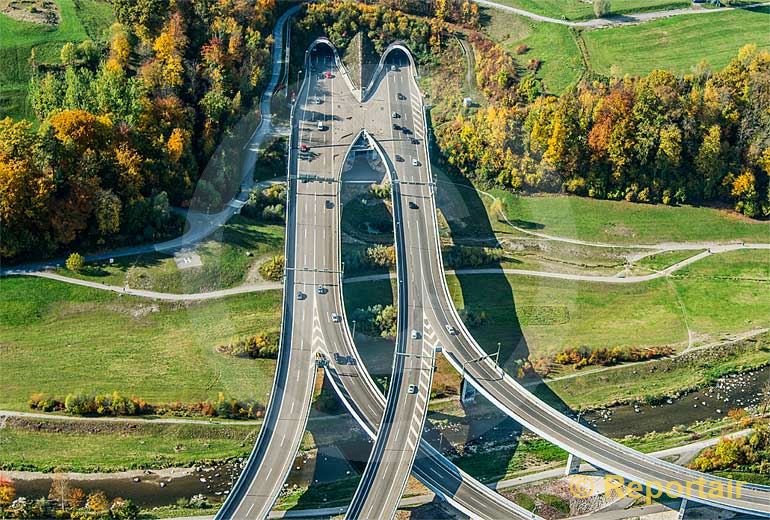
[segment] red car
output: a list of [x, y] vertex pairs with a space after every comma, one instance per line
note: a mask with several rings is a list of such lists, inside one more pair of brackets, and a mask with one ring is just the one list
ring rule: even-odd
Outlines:
[[309, 146], [303, 143], [300, 145], [300, 149], [302, 152], [306, 152], [309, 151]]
[[331, 79], [332, 77], [332, 73], [328, 71], [327, 70], [324, 74], [324, 77], [327, 79]]

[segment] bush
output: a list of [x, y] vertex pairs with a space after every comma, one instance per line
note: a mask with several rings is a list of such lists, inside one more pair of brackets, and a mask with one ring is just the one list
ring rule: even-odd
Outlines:
[[568, 347], [554, 356], [553, 361], [558, 364], [566, 365], [571, 364], [578, 368], [593, 365], [609, 366], [624, 362], [637, 362], [669, 356], [673, 354], [673, 349], [667, 346], [661, 347], [653, 347], [643, 348], [633, 347], [626, 349], [619, 347], [594, 349], [584, 346], [577, 348]]
[[231, 342], [227, 345], [222, 345], [217, 347], [217, 351], [238, 357], [248, 357], [253, 359], [260, 358], [266, 358], [273, 359], [277, 357], [280, 333], [277, 331], [273, 331], [262, 334], [259, 334], [245, 338], [241, 338]]
[[264, 263], [259, 267], [259, 271], [264, 279], [272, 281], [281, 281], [284, 273], [285, 259], [283, 255], [277, 255]]
[[515, 53], [516, 51], [516, 54], [520, 55], [524, 54], [530, 50], [530, 48], [525, 44], [521, 44], [516, 47]]
[[375, 183], [370, 186], [370, 190], [374, 197], [378, 199], [389, 199], [391, 194], [391, 186], [389, 182], [384, 182], [380, 184]]
[[76, 252], [71, 253], [65, 263], [66, 268], [70, 271], [75, 272], [79, 272], [84, 268], [85, 264], [85, 260], [83, 256]]

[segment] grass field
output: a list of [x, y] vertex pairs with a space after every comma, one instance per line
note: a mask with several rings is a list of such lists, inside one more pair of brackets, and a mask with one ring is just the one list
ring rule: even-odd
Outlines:
[[[582, 20], [594, 18], [592, 3], [579, 0], [493, 0], [499, 4], [520, 8], [541, 15], [559, 19], [576, 20]], [[686, 7], [692, 4], [686, 0], [612, 0], [610, 16], [638, 12], [663, 10]]]
[[272, 291], [245, 295], [197, 304], [171, 304], [154, 302], [47, 280], [27, 278], [3, 278], [0, 300], [0, 409], [27, 410], [26, 402], [32, 392], [45, 392], [61, 398], [70, 392], [110, 392], [117, 390], [126, 395], [135, 395], [151, 402], [192, 401], [216, 398], [220, 391], [233, 398], [254, 398], [264, 403], [271, 386], [275, 364], [273, 360], [253, 360], [227, 357], [214, 351], [216, 346], [233, 338], [278, 329], [280, 321], [280, 291]]
[[266, 223], [236, 215], [212, 237], [195, 248], [201, 259], [203, 266], [178, 270], [173, 257], [160, 254], [151, 254], [134, 257], [116, 258], [113, 264], [106, 263], [90, 264], [80, 273], [74, 273], [63, 268], [58, 270], [59, 274], [123, 287], [126, 283], [132, 288], [175, 293], [190, 293], [214, 290], [231, 287], [247, 282], [257, 281], [258, 275], [253, 267], [268, 257], [283, 253], [284, 239], [284, 229], [282, 225]]
[[[752, 221], [729, 213], [707, 208], [686, 206], [672, 207], [661, 205], [651, 205], [565, 196], [517, 196], [501, 190], [492, 190], [493, 195], [503, 200], [508, 219], [521, 228], [554, 236], [622, 245], [639, 244], [654, 244], [663, 242], [738, 241], [770, 243], [770, 222]], [[496, 224], [496, 229], [503, 229]]]
[[[500, 44], [515, 57], [518, 64], [523, 67], [532, 59], [538, 59], [543, 63], [537, 74], [543, 81], [548, 92], [559, 94], [581, 77], [585, 69], [579, 48], [572, 30], [565, 26], [538, 22], [511, 13], [489, 8], [482, 8], [483, 31]], [[522, 44], [526, 45], [530, 48], [524, 55], [516, 55], [515, 50]]]
[[[594, 71], [607, 75], [642, 75], [656, 69], [667, 69], [680, 74], [691, 72], [692, 68], [705, 59], [715, 71], [720, 69], [736, 56], [739, 49], [746, 44], [753, 43], [764, 49], [769, 49], [768, 28], [770, 24], [770, 7], [748, 10], [738, 10], [700, 15], [687, 15], [658, 20], [638, 25], [582, 32], [585, 41], [591, 66]], [[703, 42], [718, 42], [718, 45], [704, 45]]]
[[59, 54], [62, 45], [67, 42], [79, 42], [88, 38], [99, 40], [105, 40], [104, 30], [112, 23], [113, 18], [110, 3], [98, 0], [56, 0], [60, 10], [60, 23], [54, 27], [18, 21], [0, 14], [0, 118], [8, 116], [16, 118], [33, 118], [32, 113], [26, 101], [27, 88], [30, 77], [29, 58], [34, 47], [36, 54], [36, 62], [41, 63], [59, 63]]
[[[89, 423], [89, 427], [82, 427], [77, 431], [67, 431], [71, 427], [58, 421], [45, 421], [22, 428], [8, 427], [3, 430], [3, 441], [0, 445], [0, 468], [8, 470], [29, 470], [50, 472], [56, 470], [83, 472], [109, 472], [136, 469], [172, 467], [184, 467], [209, 461], [216, 461], [248, 455], [260, 426], [248, 425], [205, 425], [155, 424], [151, 423], [127, 426], [119, 424]], [[40, 424], [44, 425], [39, 431], [31, 431]]]

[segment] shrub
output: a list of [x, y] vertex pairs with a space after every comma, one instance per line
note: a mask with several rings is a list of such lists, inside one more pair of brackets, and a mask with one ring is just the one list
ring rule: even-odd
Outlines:
[[272, 281], [279, 281], [282, 279], [284, 272], [285, 259], [283, 255], [277, 255], [264, 263], [259, 267], [259, 271], [264, 279]]
[[75, 272], [79, 272], [84, 268], [85, 264], [85, 260], [83, 256], [76, 252], [71, 253], [65, 263], [66, 268], [70, 271]]
[[256, 335], [232, 341], [227, 345], [222, 345], [217, 347], [217, 351], [238, 357], [249, 357], [253, 359], [260, 358], [269, 358], [273, 359], [277, 357], [279, 345], [279, 331], [272, 331], [265, 333]]
[[376, 199], [389, 199], [391, 194], [391, 186], [389, 182], [384, 182], [380, 184], [374, 183], [370, 186], [370, 191]]
[[521, 55], [526, 53], [531, 49], [525, 44], [521, 44], [516, 47], [515, 53], [516, 51], [516, 54]]

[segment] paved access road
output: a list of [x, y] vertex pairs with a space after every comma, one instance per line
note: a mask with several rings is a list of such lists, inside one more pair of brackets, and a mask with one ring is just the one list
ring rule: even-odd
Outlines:
[[223, 519], [266, 518], [288, 475], [306, 427], [316, 378], [318, 357], [332, 345], [342, 341], [344, 313], [338, 291], [330, 292], [328, 287], [339, 286], [341, 265], [337, 244], [339, 240], [339, 176], [354, 135], [359, 129], [360, 121], [340, 113], [340, 107], [355, 102], [328, 48], [321, 46], [306, 54], [305, 66], [306, 77], [294, 112], [288, 175], [286, 257], [281, 343], [273, 388], [261, 432], [245, 468], [216, 518]]

